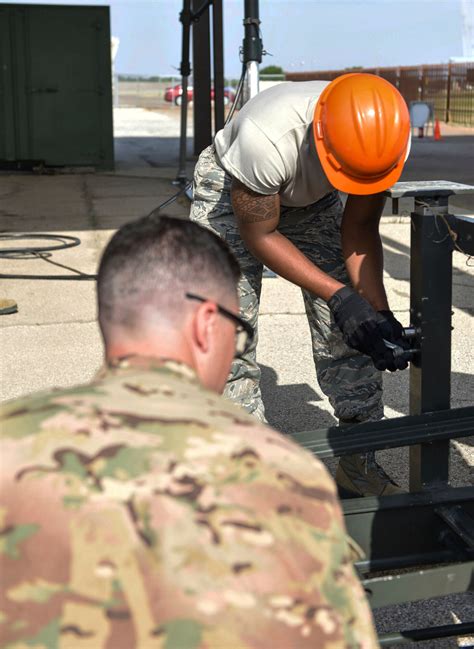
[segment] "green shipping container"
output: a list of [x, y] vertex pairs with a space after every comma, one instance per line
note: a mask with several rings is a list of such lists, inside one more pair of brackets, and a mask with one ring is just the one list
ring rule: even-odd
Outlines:
[[41, 161], [48, 166], [92, 166], [103, 169], [113, 169], [113, 130], [109, 7], [101, 6], [6, 5], [0, 5], [0, 168], [12, 162]]

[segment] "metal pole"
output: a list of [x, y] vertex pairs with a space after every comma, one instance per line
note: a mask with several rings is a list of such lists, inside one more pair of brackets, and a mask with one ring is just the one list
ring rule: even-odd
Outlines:
[[[450, 409], [451, 338], [452, 278], [452, 241], [445, 221], [448, 213], [448, 196], [437, 197], [415, 196], [415, 208], [412, 214], [410, 275], [411, 291], [411, 320], [416, 329], [422, 332], [420, 343], [420, 352], [411, 364], [410, 375], [410, 415]], [[449, 440], [418, 445], [410, 448], [410, 491], [417, 491], [445, 485], [448, 481], [449, 457]]]
[[246, 78], [246, 83], [244, 87], [244, 103], [259, 93], [259, 65], [262, 60], [262, 41], [260, 37], [260, 33], [259, 4], [258, 0], [245, 0], [244, 15], [244, 22], [245, 34], [243, 42], [243, 61], [246, 66], [247, 71]]
[[213, 31], [213, 56], [214, 90], [214, 132], [216, 133], [224, 127], [224, 74], [223, 51], [223, 0], [213, 0], [212, 7]]
[[259, 90], [259, 65], [256, 61], [252, 61], [247, 63], [247, 73], [246, 80], [247, 78], [246, 91], [247, 99], [250, 99], [258, 94]]
[[201, 0], [193, 0], [192, 4], [193, 16], [193, 72], [194, 88], [193, 92], [194, 112], [194, 153], [197, 157], [212, 141], [211, 78], [210, 17], [209, 2], [201, 2]]
[[451, 63], [448, 63], [447, 87], [446, 104], [445, 120], [447, 124], [450, 122], [451, 102], [451, 95], [452, 73], [452, 67]]
[[188, 78], [191, 72], [190, 61], [190, 29], [192, 17], [191, 12], [191, 0], [183, 0], [183, 8], [180, 14], [180, 20], [183, 26], [182, 35], [182, 54], [180, 70], [182, 78], [182, 96], [181, 111], [180, 134], [179, 161], [178, 174], [177, 172], [176, 183], [182, 186], [187, 183], [186, 166], [187, 142], [187, 119], [188, 97]]

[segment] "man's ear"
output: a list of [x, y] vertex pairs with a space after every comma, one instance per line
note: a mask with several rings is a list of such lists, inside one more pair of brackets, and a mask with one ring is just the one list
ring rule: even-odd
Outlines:
[[194, 313], [192, 323], [192, 334], [196, 345], [202, 353], [206, 353], [209, 351], [211, 334], [216, 322], [217, 312], [217, 306], [213, 303], [209, 301], [199, 304], [199, 306]]

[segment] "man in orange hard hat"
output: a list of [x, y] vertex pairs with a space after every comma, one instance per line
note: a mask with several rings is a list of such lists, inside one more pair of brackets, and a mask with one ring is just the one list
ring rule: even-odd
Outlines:
[[[403, 328], [390, 311], [383, 283], [383, 256], [378, 224], [385, 204], [382, 192], [394, 184], [400, 176], [409, 151], [410, 131], [408, 108], [396, 88], [379, 76], [355, 73], [338, 77], [333, 82], [314, 81], [279, 84], [257, 95], [246, 104], [235, 119], [216, 135], [214, 143], [203, 151], [194, 171], [194, 200], [190, 218], [214, 230], [231, 245], [240, 263], [243, 275], [240, 285], [241, 314], [256, 329], [263, 265], [301, 287], [310, 328], [318, 381], [342, 425], [383, 418], [381, 371], [404, 370], [408, 365], [403, 355], [395, 355], [385, 341], [404, 347]], [[386, 495], [401, 491], [376, 462], [373, 453], [341, 458], [336, 476], [341, 494], [349, 496]], [[256, 361], [256, 336], [252, 345], [234, 362], [225, 393], [261, 419], [265, 418], [259, 383], [260, 371]], [[348, 194], [344, 208], [338, 192]]]

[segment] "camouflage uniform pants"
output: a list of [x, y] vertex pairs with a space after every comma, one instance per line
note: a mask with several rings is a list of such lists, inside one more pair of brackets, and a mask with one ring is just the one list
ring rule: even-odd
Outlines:
[[[240, 236], [232, 208], [230, 196], [231, 178], [217, 162], [213, 144], [201, 153], [194, 173], [194, 198], [190, 218], [221, 236], [233, 250], [241, 266], [242, 276], [239, 286], [241, 314], [254, 328], [256, 334], [252, 345], [243, 356], [235, 359], [224, 394], [264, 421], [264, 410], [259, 383], [260, 371], [256, 358], [258, 312], [263, 268], [261, 262], [251, 255]], [[328, 397], [337, 417], [341, 419], [377, 420], [383, 417], [381, 373], [376, 370], [370, 358], [351, 349], [345, 344], [325, 302], [303, 289], [303, 297], [311, 334], [313, 354], [319, 386]], [[342, 206], [338, 193], [332, 192], [316, 203], [303, 208], [282, 208], [278, 230], [284, 235], [320, 269], [344, 283], [349, 283], [341, 250], [340, 229]]]

